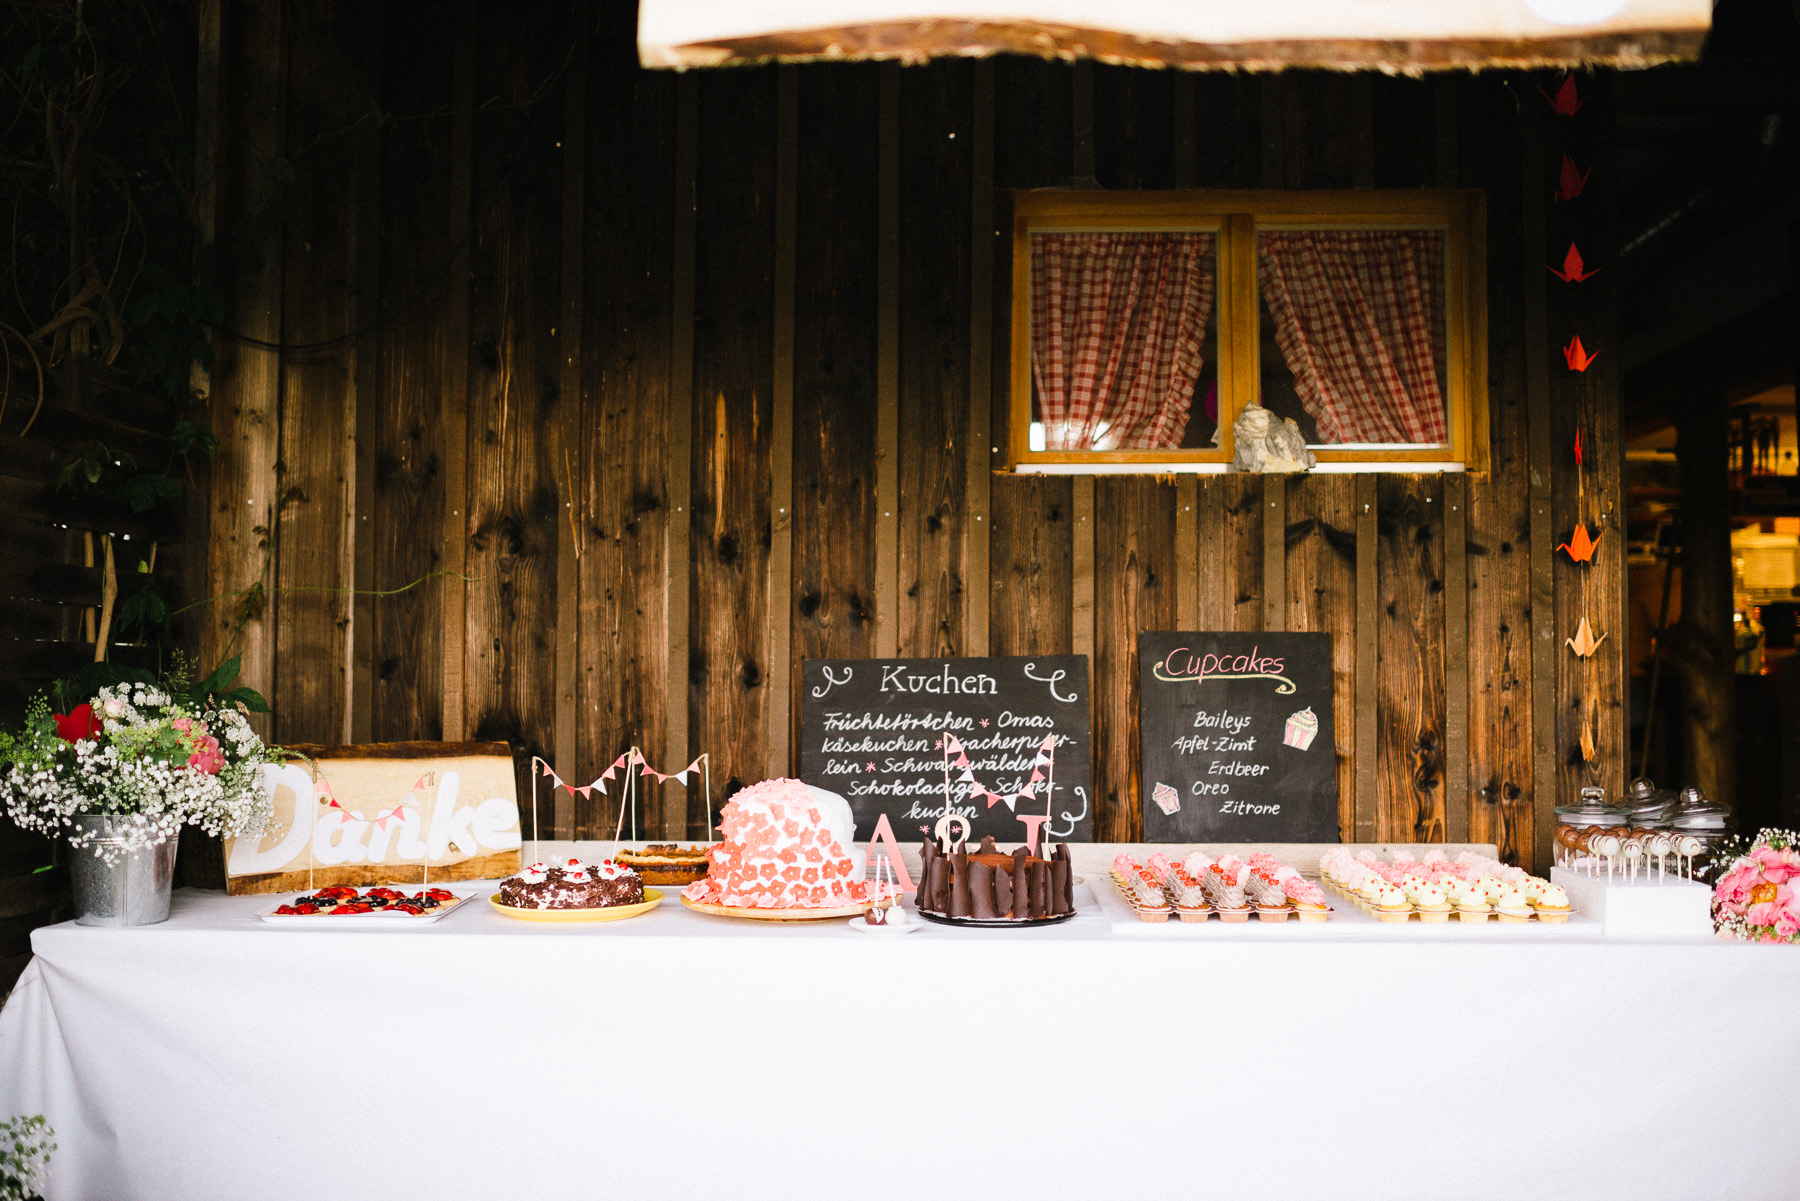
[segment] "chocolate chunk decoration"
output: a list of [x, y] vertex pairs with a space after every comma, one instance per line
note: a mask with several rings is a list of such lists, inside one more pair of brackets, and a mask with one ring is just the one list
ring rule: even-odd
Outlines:
[[1033, 920], [1049, 916], [1049, 878], [1048, 865], [1040, 860], [1029, 863], [1029, 915]]
[[993, 920], [998, 917], [995, 905], [995, 870], [979, 860], [971, 860], [968, 865], [968, 884], [973, 918], [980, 920]]
[[950, 872], [949, 863], [940, 855], [933, 858], [928, 869], [927, 888], [929, 902], [926, 907], [935, 913], [944, 913], [948, 910], [950, 887], [949, 876]]
[[1003, 866], [993, 871], [994, 906], [997, 916], [1008, 917], [1014, 916], [1012, 911], [1014, 892], [1011, 873]]
[[969, 917], [973, 915], [970, 891], [970, 862], [965, 846], [959, 845], [959, 850], [950, 857], [951, 873], [951, 891], [949, 912], [951, 917]]
[[993, 836], [989, 835], [983, 837], [978, 849], [978, 854], [989, 855], [993, 855], [998, 854]]
[[1053, 860], [1050, 865], [1050, 904], [1051, 912], [1057, 915], [1072, 912], [1073, 907], [1069, 897], [1070, 887], [1070, 866], [1065, 856]]

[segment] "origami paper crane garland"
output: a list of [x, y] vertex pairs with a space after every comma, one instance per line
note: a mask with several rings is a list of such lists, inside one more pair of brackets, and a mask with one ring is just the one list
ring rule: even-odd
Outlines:
[[1593, 560], [1603, 530], [1597, 528], [1591, 535], [1586, 523], [1577, 523], [1569, 541], [1558, 545], [1556, 549], [1566, 552], [1571, 560], [1578, 563], [1587, 563]]
[[1580, 196], [1592, 168], [1587, 171], [1580, 171], [1568, 153], [1563, 155], [1558, 190], [1554, 199], [1559, 202], [1572, 202]]
[[1585, 263], [1575, 243], [1571, 242], [1561, 270], [1547, 266], [1548, 270], [1566, 283], [1581, 283], [1599, 273], [1599, 267], [1592, 271], [1584, 271]]
[[1563, 348], [1563, 354], [1569, 370], [1576, 372], [1585, 372], [1598, 356], [1598, 352], [1590, 353], [1586, 350], [1578, 336], [1575, 336], [1567, 347]]
[[1559, 116], [1574, 116], [1586, 102], [1586, 98], [1579, 95], [1573, 73], [1567, 73], [1554, 95], [1543, 91], [1542, 86], [1538, 89], [1545, 98], [1554, 113]]

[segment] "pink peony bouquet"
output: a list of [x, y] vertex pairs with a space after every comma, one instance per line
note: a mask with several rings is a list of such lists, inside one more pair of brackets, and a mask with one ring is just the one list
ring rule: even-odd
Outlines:
[[1800, 941], [1800, 895], [1795, 891], [1800, 882], [1800, 836], [1785, 830], [1765, 829], [1738, 855], [1725, 864], [1715, 886], [1712, 908], [1716, 929], [1742, 940], [1775, 943]]

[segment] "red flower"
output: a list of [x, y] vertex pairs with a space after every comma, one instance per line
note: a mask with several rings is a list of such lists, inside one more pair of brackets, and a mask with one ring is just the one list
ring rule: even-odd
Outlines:
[[102, 729], [101, 722], [97, 719], [91, 704], [83, 703], [66, 715], [53, 715], [58, 737], [69, 742], [95, 739]]

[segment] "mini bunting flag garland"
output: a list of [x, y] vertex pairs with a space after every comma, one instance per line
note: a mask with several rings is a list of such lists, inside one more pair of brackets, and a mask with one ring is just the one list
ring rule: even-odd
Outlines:
[[[945, 826], [955, 814], [950, 775], [953, 770], [958, 772], [958, 783], [966, 786], [965, 799], [970, 802], [985, 798], [988, 810], [1001, 802], [1027, 825], [1027, 841], [1032, 854], [1041, 854], [1038, 844], [1040, 828], [1051, 820], [1054, 801], [1054, 753], [1058, 737], [1054, 733], [1046, 735], [1037, 747], [1028, 781], [1016, 792], [1004, 794], [991, 790], [976, 779], [964, 745], [960, 739], [947, 733], [935, 743], [945, 756], [945, 784], [946, 814], [940, 822], [939, 838], [948, 838]], [[1036, 799], [1041, 785], [1047, 811], [1042, 817], [1017, 815], [1017, 801]]]
[[695, 772], [701, 772], [704, 780], [707, 839], [712, 840], [713, 816], [710, 795], [710, 756], [704, 752], [679, 771], [665, 773], [650, 767], [640, 748], [634, 745], [621, 754], [588, 785], [570, 785], [541, 757], [533, 756], [532, 763], [537, 770], [532, 778], [533, 841], [537, 843], [537, 780], [550, 779], [552, 793], [559, 788], [589, 800], [595, 791], [608, 795], [607, 782], [616, 780], [621, 769], [625, 772], [625, 789], [620, 805], [614, 840], [619, 841], [628, 811], [631, 818], [632, 840], [637, 841], [639, 836], [636, 806], [636, 781], [639, 776], [630, 770], [637, 767], [640, 774], [654, 777], [659, 784], [674, 778], [685, 787]]

